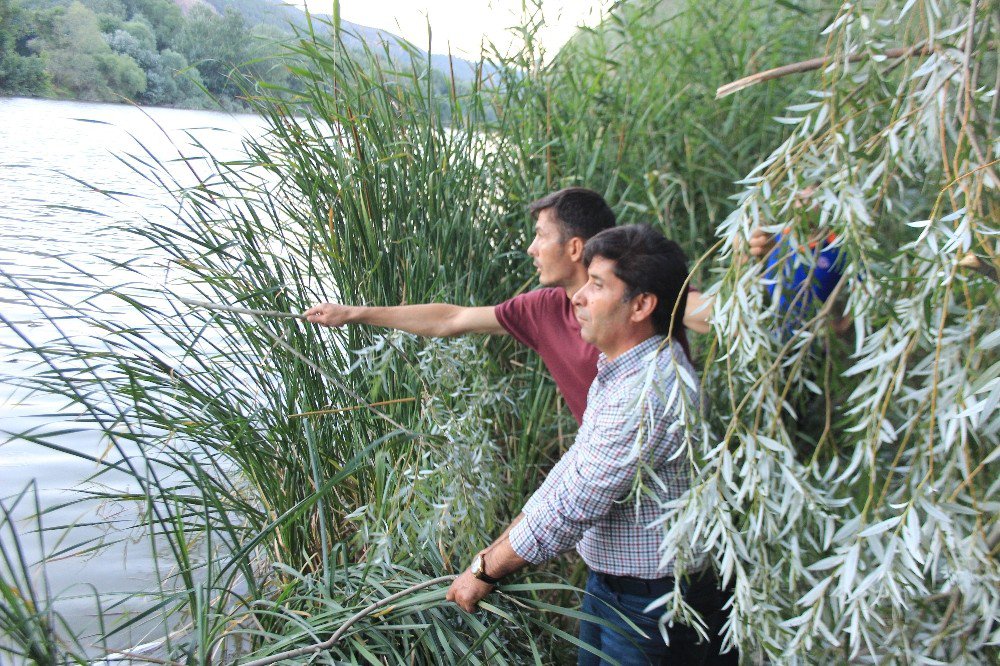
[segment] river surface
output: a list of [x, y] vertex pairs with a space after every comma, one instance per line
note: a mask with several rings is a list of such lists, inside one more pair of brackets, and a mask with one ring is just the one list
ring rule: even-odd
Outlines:
[[[12, 437], [10, 433], [50, 433], [74, 425], [63, 400], [15, 390], [16, 380], [42, 371], [36, 356], [15, 351], [27, 340], [40, 345], [56, 337], [55, 324], [39, 314], [39, 306], [31, 303], [30, 284], [43, 284], [67, 303], [40, 305], [47, 317], [86, 307], [87, 281], [99, 281], [109, 285], [129, 284], [138, 289], [155, 289], [167, 279], [167, 259], [147, 241], [126, 231], [149, 222], [171, 225], [171, 197], [127, 165], [132, 157], [166, 162], [179, 180], [194, 180], [187, 164], [175, 161], [180, 153], [190, 154], [195, 139], [220, 158], [237, 157], [244, 137], [263, 134], [262, 120], [249, 115], [0, 97], [0, 289], [0, 312], [8, 323], [0, 322], [0, 496], [9, 509], [13, 497], [30, 488], [15, 509], [21, 534], [20, 550], [25, 553], [39, 585], [42, 581], [41, 556], [93, 538], [114, 544], [89, 557], [61, 557], [44, 566], [45, 581], [56, 608], [75, 632], [95, 632], [95, 589], [108, 599], [120, 594], [123, 602], [111, 616], [141, 608], [141, 602], [127, 597], [130, 592], [156, 587], [155, 563], [148, 541], [123, 540], [113, 525], [129, 525], [138, 507], [79, 502], [78, 491], [98, 469], [95, 463]], [[55, 441], [70, 450], [98, 457], [106, 446], [93, 431], [57, 437]], [[59, 530], [35, 534], [35, 493], [47, 527], [75, 524], [71, 539], [59, 543]], [[100, 334], [70, 318], [58, 320], [66, 335], [81, 339]], [[117, 309], [105, 299], [101, 306], [127, 321], [135, 311], [126, 305]], [[141, 632], [119, 637], [122, 648], [145, 639]], [[105, 474], [99, 481], [105, 487], [127, 482]], [[2, 531], [5, 549], [14, 546], [10, 532]], [[94, 276], [81, 281], [81, 270]]]

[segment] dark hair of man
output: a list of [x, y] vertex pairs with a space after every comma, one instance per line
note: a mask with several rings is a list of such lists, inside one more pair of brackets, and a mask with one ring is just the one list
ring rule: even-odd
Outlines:
[[585, 241], [604, 230], [614, 227], [616, 223], [615, 215], [601, 195], [590, 189], [579, 187], [570, 187], [549, 194], [531, 203], [528, 208], [532, 218], [537, 220], [539, 214], [542, 210], [551, 209], [555, 217], [561, 224], [561, 240], [565, 242], [574, 237], [580, 237]]
[[595, 257], [602, 257], [614, 262], [614, 274], [626, 284], [625, 302], [642, 293], [656, 294], [657, 304], [652, 314], [651, 320], [655, 333], [663, 335], [672, 334], [673, 338], [680, 342], [686, 354], [690, 357], [683, 320], [686, 306], [688, 272], [684, 252], [677, 243], [668, 239], [647, 224], [622, 226], [606, 230], [596, 235], [587, 242], [584, 251], [584, 265], [588, 267]]

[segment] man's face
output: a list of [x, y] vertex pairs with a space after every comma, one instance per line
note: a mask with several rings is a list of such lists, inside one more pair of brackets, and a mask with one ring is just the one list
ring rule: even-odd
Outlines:
[[557, 220], [552, 209], [544, 209], [539, 212], [535, 226], [535, 236], [527, 251], [532, 258], [535, 267], [539, 274], [539, 281], [544, 286], [566, 286], [573, 277], [576, 269], [576, 263], [570, 255], [569, 243], [562, 240], [562, 225]]
[[608, 356], [613, 357], [619, 353], [618, 346], [630, 328], [631, 302], [625, 302], [626, 284], [613, 273], [615, 262], [597, 255], [588, 267], [588, 281], [572, 298], [576, 317], [581, 327], [581, 336], [585, 341], [594, 345]]

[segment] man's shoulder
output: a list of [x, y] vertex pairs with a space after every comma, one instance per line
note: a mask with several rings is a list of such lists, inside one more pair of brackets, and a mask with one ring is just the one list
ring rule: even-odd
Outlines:
[[628, 430], [635, 428], [641, 419], [651, 419], [658, 423], [668, 423], [677, 418], [680, 400], [692, 405], [697, 405], [700, 393], [700, 385], [697, 375], [678, 343], [673, 342], [664, 349], [645, 354], [627, 369], [602, 384], [597, 382], [592, 386], [588, 407], [589, 426], [603, 431]]
[[500, 315], [513, 314], [521, 314], [529, 312], [548, 312], [561, 311], [569, 307], [570, 302], [564, 289], [556, 287], [542, 287], [513, 297], [495, 306], [495, 311]]
[[568, 300], [565, 290], [559, 287], [540, 287], [540, 288], [525, 292], [511, 298], [506, 302], [535, 303], [553, 303], [561, 305]]
[[656, 400], [662, 398], [662, 388], [679, 380], [697, 393], [698, 381], [696, 373], [679, 343], [674, 340], [662, 347], [656, 346], [644, 350], [633, 359], [604, 386], [596, 387], [609, 398], [609, 404], [623, 404], [643, 396]]
[[499, 324], [509, 333], [521, 342], [537, 350], [544, 339], [554, 343], [556, 338], [565, 339], [565, 329], [571, 326], [572, 308], [564, 290], [560, 288], [542, 288], [516, 296], [495, 306], [494, 314]]

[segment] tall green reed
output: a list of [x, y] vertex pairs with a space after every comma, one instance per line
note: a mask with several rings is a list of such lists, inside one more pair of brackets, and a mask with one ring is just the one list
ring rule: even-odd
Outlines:
[[[81, 640], [68, 631], [66, 621], [55, 605], [44, 564], [38, 567], [26, 558], [25, 539], [38, 539], [41, 552], [46, 552], [46, 531], [40, 517], [41, 511], [37, 488], [32, 484], [0, 500], [0, 654], [7, 654], [13, 659], [42, 666], [52, 664], [83, 664], [86, 651]], [[36, 529], [26, 535], [18, 526], [25, 514], [36, 516]], [[96, 606], [98, 618], [102, 618], [99, 601]]]
[[[599, 28], [580, 31], [547, 65], [520, 86], [508, 85], [517, 94], [501, 111], [501, 133], [514, 137], [523, 157], [517, 168], [534, 179], [521, 181], [530, 192], [578, 184], [602, 191], [619, 213], [621, 223], [656, 222], [694, 257], [708, 249], [715, 227], [732, 208], [733, 185], [788, 132], [769, 118], [780, 114], [789, 97], [809, 86], [810, 76], [782, 80], [746, 90], [744, 95], [715, 101], [716, 87], [747, 74], [815, 56], [824, 11], [822, 3], [768, 3], [744, 1], [717, 6], [688, 2], [622, 2]], [[534, 71], [539, 54], [526, 50], [505, 63], [505, 72]]]

